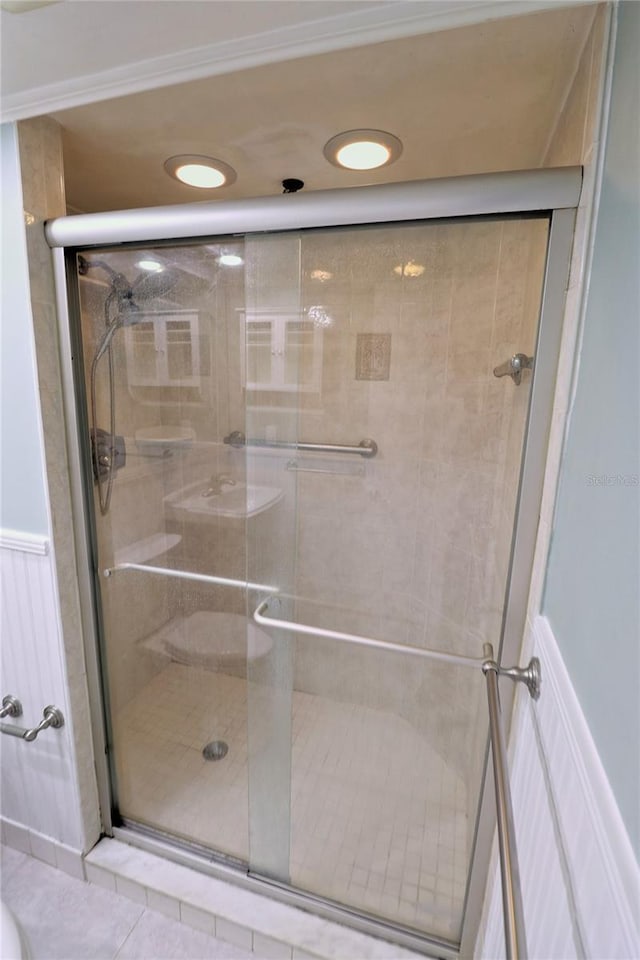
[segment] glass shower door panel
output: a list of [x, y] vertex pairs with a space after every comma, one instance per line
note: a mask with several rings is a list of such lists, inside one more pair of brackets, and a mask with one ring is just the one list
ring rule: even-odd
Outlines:
[[[251, 582], [265, 585], [266, 590], [251, 590], [248, 597], [248, 617], [269, 593], [278, 593], [286, 610], [292, 614], [295, 583], [297, 504], [296, 475], [287, 469], [291, 451], [277, 447], [277, 443], [296, 443], [298, 436], [297, 358], [287, 356], [285, 377], [286, 328], [300, 320], [300, 237], [296, 233], [245, 238], [247, 331], [251, 330], [254, 318], [269, 318], [271, 351], [273, 355], [270, 380], [248, 383], [245, 393], [246, 475], [249, 488], [271, 491], [272, 506], [247, 520], [247, 578]], [[258, 653], [248, 659], [248, 737], [249, 863], [252, 873], [288, 883], [290, 854], [291, 761], [293, 676], [293, 651], [289, 635], [274, 630], [267, 633], [254, 625], [250, 627]], [[248, 337], [247, 350], [249, 358], [254, 345]]]
[[[295, 885], [390, 922], [455, 941], [462, 915], [482, 769], [485, 723], [483, 675], [479, 671], [415, 659], [407, 655], [348, 648], [328, 640], [314, 641], [311, 649], [306, 638], [298, 639], [295, 667], [297, 681], [293, 717], [291, 880]], [[380, 630], [386, 640], [406, 632], [407, 622], [386, 623]], [[328, 619], [326, 610], [312, 618], [317, 626]]]
[[[94, 484], [95, 530], [99, 570], [116, 567], [110, 578], [99, 577], [102, 605], [102, 657], [109, 717], [109, 751], [117, 817], [246, 863], [248, 856], [246, 540], [246, 510], [242, 510], [246, 470], [244, 453], [223, 443], [224, 436], [243, 419], [241, 331], [236, 318], [245, 305], [243, 272], [219, 266], [220, 243], [208, 241], [197, 244], [87, 251], [81, 263], [78, 280], [89, 427], [103, 430], [101, 456], [108, 456], [113, 408], [116, 435], [121, 438], [127, 456], [114, 475], [109, 498], [109, 469], [102, 462], [101, 491]], [[180, 578], [171, 574], [185, 573], [238, 579], [237, 587]], [[243, 256], [242, 240], [224, 243], [224, 250]], [[144, 273], [140, 260], [156, 263], [154, 276]]]
[[[296, 453], [297, 512], [294, 620], [323, 628], [480, 657], [484, 641], [499, 645], [531, 376], [528, 370], [519, 385], [492, 372], [516, 353], [534, 355], [548, 233], [548, 219], [528, 217], [326, 230], [302, 235], [302, 311], [313, 307], [321, 334], [321, 369], [315, 392], [299, 394], [298, 434], [302, 440], [353, 445], [371, 437], [379, 446], [377, 457], [368, 460], [337, 454]], [[481, 672], [299, 636], [295, 639], [291, 776], [291, 884], [375, 916], [455, 941], [459, 934], [476, 817], [487, 728]]]

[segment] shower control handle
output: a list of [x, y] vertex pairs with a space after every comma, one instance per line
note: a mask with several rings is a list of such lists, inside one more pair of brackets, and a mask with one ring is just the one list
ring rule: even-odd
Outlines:
[[92, 458], [94, 478], [98, 480], [98, 474], [102, 477], [108, 476], [113, 465], [114, 473], [126, 465], [126, 449], [124, 437], [117, 435], [113, 436], [105, 430], [98, 428], [91, 431]]
[[521, 383], [523, 369], [532, 369], [534, 364], [534, 357], [530, 357], [522, 353], [517, 353], [502, 364], [494, 368], [493, 373], [495, 377], [500, 378], [509, 375], [517, 386]]

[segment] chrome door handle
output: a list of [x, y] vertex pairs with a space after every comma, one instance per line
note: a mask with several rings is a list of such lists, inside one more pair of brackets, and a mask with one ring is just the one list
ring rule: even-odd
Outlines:
[[522, 353], [517, 353], [502, 364], [494, 368], [493, 372], [494, 376], [498, 378], [506, 376], [510, 376], [516, 385], [520, 385], [523, 369], [532, 369], [534, 364], [534, 356], [530, 357]]

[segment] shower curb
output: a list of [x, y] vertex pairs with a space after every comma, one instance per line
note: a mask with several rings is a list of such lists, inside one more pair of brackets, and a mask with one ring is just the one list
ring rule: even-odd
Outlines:
[[103, 838], [84, 858], [86, 881], [111, 890], [209, 935], [231, 943], [267, 960], [424, 960], [425, 954], [413, 952], [390, 942], [367, 935], [232, 884], [204, 874], [118, 840]]

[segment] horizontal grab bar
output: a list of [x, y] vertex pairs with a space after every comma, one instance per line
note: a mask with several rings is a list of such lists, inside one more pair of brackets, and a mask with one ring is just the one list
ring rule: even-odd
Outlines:
[[483, 658], [474, 658], [397, 643], [390, 642], [348, 633], [320, 628], [305, 624], [263, 616], [273, 597], [267, 597], [256, 609], [253, 615], [254, 621], [262, 626], [276, 628], [289, 632], [316, 636], [340, 641], [346, 643], [398, 653], [410, 654], [414, 656], [437, 661], [476, 668], [482, 668]]
[[[0, 732], [29, 742], [33, 742], [41, 731], [50, 727], [57, 729], [64, 725], [64, 718], [62, 712], [56, 707], [52, 705], [47, 705], [43, 711], [43, 718], [36, 728], [27, 728], [5, 723], [0, 723]], [[9, 715], [20, 715], [14, 713]]]
[[108, 578], [118, 571], [133, 570], [150, 573], [156, 575], [224, 586], [255, 590], [272, 594], [278, 594], [278, 587], [242, 580], [169, 568], [159, 567], [129, 562], [124, 562], [103, 570], [103, 575]]
[[328, 444], [321, 443], [277, 441], [265, 440], [254, 438], [247, 439], [244, 433], [240, 431], [233, 431], [223, 438], [223, 442], [234, 447], [251, 446], [279, 449], [286, 449], [310, 452], [349, 454], [355, 454], [367, 458], [374, 458], [378, 451], [378, 444], [373, 439], [363, 439], [356, 445]]
[[290, 471], [310, 473], [321, 474], [336, 476], [352, 476], [363, 477], [365, 469], [363, 465], [354, 465], [349, 471], [333, 468], [322, 468], [307, 466], [298, 462], [297, 460], [289, 460], [286, 465], [286, 470]]

